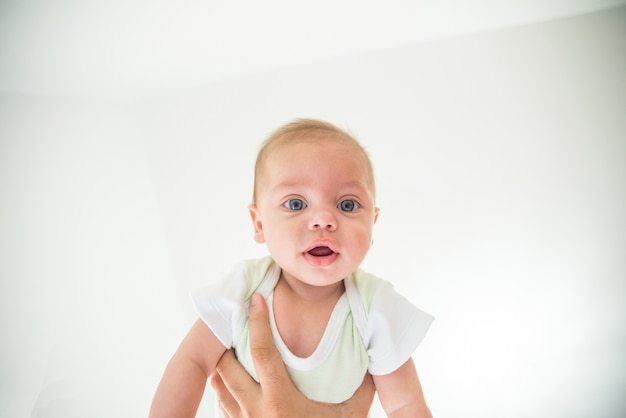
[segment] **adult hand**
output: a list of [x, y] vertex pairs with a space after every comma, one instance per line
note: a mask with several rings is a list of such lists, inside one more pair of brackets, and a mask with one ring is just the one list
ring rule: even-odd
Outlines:
[[328, 404], [316, 402], [308, 399], [298, 390], [290, 378], [278, 351], [275, 347], [269, 324], [268, 308], [262, 296], [255, 294], [251, 299], [249, 319], [251, 354], [260, 383], [255, 382], [236, 359], [232, 350], [226, 352], [220, 360], [211, 381], [223, 413], [230, 418], [289, 418], [300, 416], [315, 418], [350, 417], [359, 418], [366, 417], [371, 406], [375, 390], [372, 378], [368, 373], [360, 387], [350, 400], [340, 404]]

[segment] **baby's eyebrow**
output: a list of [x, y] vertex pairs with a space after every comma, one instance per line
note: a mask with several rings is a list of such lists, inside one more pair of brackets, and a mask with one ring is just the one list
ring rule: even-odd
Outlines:
[[295, 188], [299, 186], [302, 186], [301, 182], [293, 181], [284, 181], [282, 182], [277, 184], [271, 189], [291, 188]]
[[289, 192], [290, 193], [294, 191], [295, 190], [303, 189], [305, 187], [300, 184], [296, 182], [284, 182], [275, 185], [270, 189], [269, 190], [270, 193], [285, 193]]
[[[313, 185], [303, 184], [299, 182], [286, 181], [272, 186], [267, 192], [276, 197], [280, 196], [282, 197], [290, 195], [310, 195], [311, 193], [315, 194], [317, 191], [311, 191], [317, 188]], [[372, 190], [365, 183], [357, 181], [352, 181], [341, 184], [332, 193], [337, 198], [346, 196], [350, 197], [351, 196], [358, 199], [364, 199], [368, 196], [374, 199]]]

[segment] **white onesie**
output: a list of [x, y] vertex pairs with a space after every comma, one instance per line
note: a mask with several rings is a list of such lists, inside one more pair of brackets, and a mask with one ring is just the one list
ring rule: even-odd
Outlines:
[[282, 270], [270, 257], [242, 262], [218, 285], [203, 288], [193, 294], [193, 299], [199, 315], [225, 347], [234, 347], [239, 360], [250, 374], [257, 379], [250, 353], [247, 317], [250, 297], [254, 293], [261, 293], [265, 298], [269, 308], [271, 326], [275, 342], [292, 379], [300, 391], [311, 399], [323, 402], [338, 403], [349, 399], [360, 385], [367, 371], [373, 375], [384, 375], [393, 372], [408, 360], [423, 338], [433, 320], [431, 315], [418, 309], [405, 298], [394, 290], [391, 284], [359, 269], [344, 280], [345, 291], [336, 304], [320, 342], [313, 354], [306, 358], [300, 358], [291, 353], [279, 334], [273, 315], [273, 292]]

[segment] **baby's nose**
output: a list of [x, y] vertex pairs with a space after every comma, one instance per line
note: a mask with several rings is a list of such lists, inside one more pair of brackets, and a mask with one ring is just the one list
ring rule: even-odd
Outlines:
[[335, 216], [331, 211], [325, 210], [318, 210], [313, 213], [312, 214], [309, 225], [310, 229], [315, 230], [323, 229], [328, 230], [335, 230], [337, 226], [337, 220]]

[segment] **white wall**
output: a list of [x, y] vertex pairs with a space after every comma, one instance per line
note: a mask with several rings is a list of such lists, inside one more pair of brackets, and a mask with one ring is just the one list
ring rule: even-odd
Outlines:
[[438, 318], [415, 356], [430, 406], [437, 417], [614, 417], [626, 413], [622, 390], [626, 382], [626, 261], [626, 82], [626, 8], [621, 8], [592, 15], [397, 48], [265, 73], [129, 103], [107, 103], [3, 95], [0, 128], [2, 322], [0, 412], [8, 416], [31, 416], [142, 416], [165, 363], [194, 317], [187, 296], [189, 290], [216, 279], [240, 259], [264, 254], [264, 249], [253, 242], [246, 206], [250, 199], [253, 161], [258, 144], [272, 129], [295, 117], [322, 117], [352, 130], [370, 151], [377, 173], [381, 217], [375, 231], [375, 243], [364, 267], [393, 281], [402, 292]]
[[0, 417], [134, 417], [147, 415], [147, 407], [165, 362], [175, 347], [168, 335], [182, 337], [181, 323], [186, 324], [179, 304], [168, 299], [176, 291], [158, 207], [135, 122], [128, 116], [130, 108], [121, 104], [9, 95], [3, 94], [0, 101], [0, 189], [0, 275], [2, 286], [0, 309], [0, 375]]

